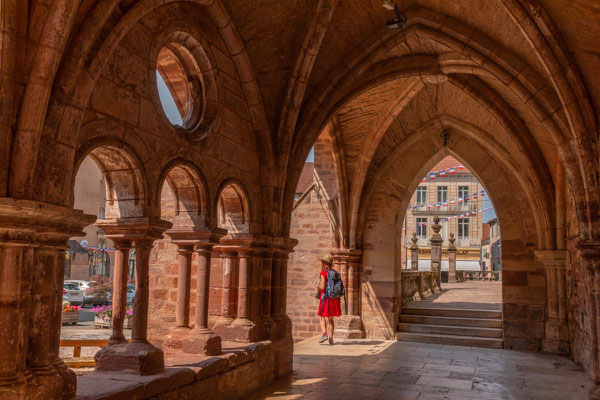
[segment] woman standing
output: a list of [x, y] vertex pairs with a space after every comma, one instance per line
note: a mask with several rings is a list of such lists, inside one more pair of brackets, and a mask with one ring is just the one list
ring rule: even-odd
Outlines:
[[325, 295], [325, 289], [328, 278], [328, 271], [332, 271], [332, 264], [333, 260], [331, 255], [326, 255], [321, 259], [322, 265], [322, 270], [320, 274], [320, 282], [317, 288], [319, 292], [319, 307], [318, 312], [323, 333], [322, 337], [318, 340], [320, 344], [328, 340], [330, 345], [334, 344], [333, 340], [334, 334], [334, 322], [333, 317], [337, 317], [341, 315], [341, 304], [339, 298], [330, 298]]

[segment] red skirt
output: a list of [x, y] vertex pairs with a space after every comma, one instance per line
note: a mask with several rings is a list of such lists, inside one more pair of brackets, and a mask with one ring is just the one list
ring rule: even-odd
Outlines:
[[[325, 302], [319, 301], [318, 315], [324, 317], [336, 317], [342, 315], [341, 308], [341, 303], [339, 298], [331, 299], [333, 298], [326, 298]], [[321, 297], [323, 295], [321, 292]]]

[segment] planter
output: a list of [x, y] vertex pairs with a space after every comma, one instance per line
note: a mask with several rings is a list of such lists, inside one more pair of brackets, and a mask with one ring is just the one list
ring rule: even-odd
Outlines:
[[[98, 329], [103, 328], [111, 328], [112, 326], [112, 321], [109, 317], [104, 319], [97, 316], [95, 316], [94, 323], [94, 327]], [[131, 329], [132, 327], [132, 317], [131, 315], [127, 315], [125, 316], [124, 325], [124, 329]]]
[[61, 321], [62, 325], [65, 325], [70, 324], [75, 325], [78, 323], [79, 317], [79, 311], [70, 311], [66, 312], [62, 312]]

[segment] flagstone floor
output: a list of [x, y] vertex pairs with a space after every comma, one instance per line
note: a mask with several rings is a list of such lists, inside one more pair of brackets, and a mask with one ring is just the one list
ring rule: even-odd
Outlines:
[[593, 386], [593, 381], [580, 368], [567, 358], [542, 354], [492, 349], [396, 341], [354, 340], [340, 341], [334, 346], [318, 344], [315, 338], [295, 344], [294, 373], [291, 377], [253, 395], [250, 400], [268, 399], [285, 400], [297, 399], [308, 400], [416, 399], [421, 400], [447, 399], [456, 400], [473, 399], [496, 400], [506, 399], [517, 400], [588, 399], [587, 393]]

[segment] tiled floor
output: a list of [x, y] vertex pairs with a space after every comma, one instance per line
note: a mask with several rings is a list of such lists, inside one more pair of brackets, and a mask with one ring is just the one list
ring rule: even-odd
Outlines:
[[423, 300], [409, 303], [410, 307], [439, 308], [468, 309], [475, 309], [498, 310], [502, 310], [502, 282], [498, 281], [467, 281], [456, 283], [442, 283], [442, 292], [430, 296]]
[[541, 354], [502, 350], [395, 341], [356, 340], [340, 341], [335, 346], [319, 345], [314, 338], [295, 345], [294, 376], [254, 395], [251, 400], [266, 399], [280, 400], [297, 399], [307, 400], [412, 399], [424, 400], [443, 399], [481, 399], [498, 400], [502, 399], [527, 400], [540, 399], [549, 400], [586, 399], [589, 391], [593, 386], [592, 380], [572, 362], [565, 358]]

